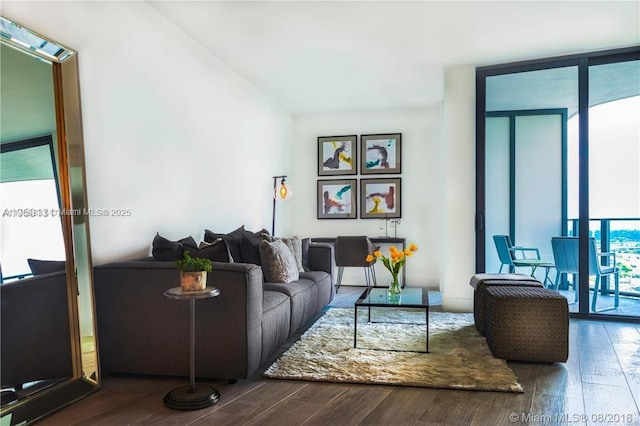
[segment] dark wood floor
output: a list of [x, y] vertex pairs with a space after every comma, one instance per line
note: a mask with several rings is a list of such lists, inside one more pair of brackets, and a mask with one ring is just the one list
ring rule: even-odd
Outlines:
[[[640, 324], [570, 320], [570, 358], [566, 364], [509, 363], [525, 388], [524, 394], [446, 390], [389, 386], [322, 383], [265, 379], [260, 372], [253, 379], [231, 384], [222, 381], [210, 383], [222, 393], [221, 401], [211, 408], [188, 412], [171, 411], [163, 406], [162, 398], [169, 390], [188, 381], [184, 378], [124, 377], [104, 377], [102, 390], [41, 421], [41, 425], [205, 425], [265, 425], [344, 425], [367, 424], [404, 425], [422, 424], [472, 425], [549, 424], [601, 424], [640, 425]], [[363, 289], [344, 286], [332, 305], [338, 307], [350, 307]]]

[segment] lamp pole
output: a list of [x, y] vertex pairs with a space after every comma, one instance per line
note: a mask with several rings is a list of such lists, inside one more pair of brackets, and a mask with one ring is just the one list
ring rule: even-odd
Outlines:
[[273, 176], [273, 197], [272, 220], [272, 226], [271, 235], [274, 236], [275, 234], [275, 228], [276, 210], [276, 206], [277, 196], [276, 192], [277, 184], [277, 179], [281, 179], [281, 185], [285, 184], [285, 179], [288, 175], [281, 175], [277, 176]]

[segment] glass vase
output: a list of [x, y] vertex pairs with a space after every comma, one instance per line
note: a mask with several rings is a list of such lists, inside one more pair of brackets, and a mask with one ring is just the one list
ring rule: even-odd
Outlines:
[[394, 274], [392, 278], [394, 278], [393, 279], [389, 286], [388, 293], [389, 301], [392, 302], [399, 302], [401, 294], [401, 288], [399, 284], [399, 282], [397, 274]]

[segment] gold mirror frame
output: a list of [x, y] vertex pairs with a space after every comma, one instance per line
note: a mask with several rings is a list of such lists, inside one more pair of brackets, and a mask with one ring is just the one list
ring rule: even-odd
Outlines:
[[[85, 213], [87, 208], [86, 185], [78, 71], [77, 53], [12, 21], [3, 18], [23, 30], [64, 48], [64, 53], [60, 59], [40, 52], [4, 36], [0, 39], [1, 43], [52, 64], [58, 155], [57, 161], [61, 207], [67, 214], [61, 215], [62, 229], [66, 255], [67, 295], [69, 310], [69, 320], [73, 373], [72, 377], [24, 399], [0, 408], [0, 422], [8, 425], [29, 424], [97, 390], [100, 385], [97, 338], [95, 323], [95, 306], [93, 294], [93, 270], [91, 258], [88, 217]], [[80, 312], [91, 319], [87, 326], [91, 328], [93, 339], [84, 345], [89, 347], [84, 356], [80, 322]]]

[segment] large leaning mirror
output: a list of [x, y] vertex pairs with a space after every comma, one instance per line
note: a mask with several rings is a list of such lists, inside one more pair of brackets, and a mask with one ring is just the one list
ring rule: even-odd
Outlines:
[[92, 274], [87, 207], [77, 56], [76, 52], [0, 16], [1, 31], [0, 48], [0, 195], [1, 230], [0, 273], [0, 314], [2, 403], [0, 409], [0, 425], [28, 424], [96, 390], [99, 385], [97, 340], [95, 331]]

